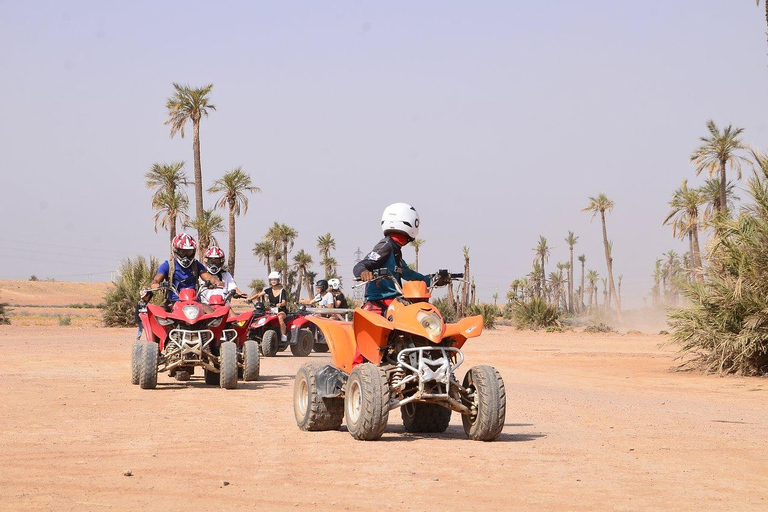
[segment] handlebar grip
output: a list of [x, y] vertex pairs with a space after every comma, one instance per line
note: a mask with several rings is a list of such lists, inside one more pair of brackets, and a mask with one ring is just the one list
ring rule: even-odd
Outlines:
[[451, 278], [457, 278], [459, 279], [464, 278], [464, 273], [452, 273], [450, 274]]

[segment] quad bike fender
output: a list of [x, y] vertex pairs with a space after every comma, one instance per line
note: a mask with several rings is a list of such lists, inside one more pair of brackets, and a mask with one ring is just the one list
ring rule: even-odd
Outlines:
[[343, 395], [343, 387], [346, 382], [348, 375], [342, 371], [330, 365], [326, 365], [316, 373], [316, 385], [318, 390], [318, 394], [323, 398], [336, 398]]
[[356, 353], [355, 335], [351, 322], [343, 322], [324, 318], [317, 316], [306, 317], [306, 319], [319, 328], [325, 338], [332, 356], [334, 364], [337, 368], [347, 373], [351, 373], [353, 363]]
[[152, 304], [147, 304], [147, 312], [139, 315], [143, 323], [146, 334], [147, 340], [161, 343], [161, 348], [167, 336], [167, 330], [157, 322], [156, 317], [166, 318], [168, 316], [168, 312], [163, 307]]
[[237, 332], [237, 339], [236, 339], [238, 347], [242, 346], [246, 339], [251, 322], [253, 318], [253, 311], [248, 311], [236, 316], [231, 317], [227, 319], [226, 328], [233, 329]]
[[444, 334], [444, 338], [450, 338], [454, 341], [453, 346], [457, 348], [461, 348], [468, 338], [473, 338], [478, 336], [482, 333], [483, 327], [483, 318], [480, 314], [476, 316], [467, 317], [456, 323], [446, 324]]

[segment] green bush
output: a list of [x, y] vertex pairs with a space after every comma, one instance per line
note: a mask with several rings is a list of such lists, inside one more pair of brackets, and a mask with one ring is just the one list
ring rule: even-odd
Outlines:
[[591, 333], [606, 333], [617, 332], [613, 328], [603, 323], [598, 323], [589, 326], [585, 328], [584, 332]]
[[5, 306], [6, 308], [6, 304], [2, 303], [0, 303], [0, 325], [8, 325], [11, 323], [6, 311]]
[[61, 316], [63, 315], [58, 315], [58, 320], [59, 326], [69, 326], [71, 323], [71, 316], [67, 315]]
[[553, 326], [561, 327], [560, 314], [556, 306], [549, 304], [545, 299], [534, 297], [529, 302], [517, 301], [511, 306], [509, 313], [511, 317], [518, 329], [529, 329], [536, 330]]
[[760, 167], [748, 181], [747, 192], [751, 199], [733, 218], [721, 216], [715, 220], [715, 236], [705, 269], [703, 282], [683, 283], [682, 290], [690, 305], [669, 311], [669, 323], [672, 328], [672, 340], [680, 346], [681, 353], [692, 357], [684, 362], [684, 366], [691, 366], [711, 372], [753, 375], [768, 372], [768, 250], [768, 161], [764, 155], [754, 155]]
[[441, 315], [445, 323], [451, 323], [456, 321], [456, 311], [454, 307], [451, 307], [448, 297], [445, 297], [433, 300], [432, 303], [437, 308]]
[[499, 315], [499, 309], [492, 304], [478, 303], [469, 307], [467, 312], [467, 316], [481, 315], [483, 318], [483, 327], [486, 329], [495, 329], [495, 325], [496, 319]]
[[[115, 326], [122, 327], [135, 325], [135, 312], [136, 304], [140, 297], [140, 291], [150, 285], [152, 278], [156, 275], [159, 264], [157, 259], [151, 256], [149, 262], [143, 256], [137, 256], [135, 260], [127, 259], [121, 265], [114, 288], [110, 289], [104, 296], [104, 324], [109, 327]], [[164, 299], [163, 293], [155, 293], [152, 302], [160, 305]]]

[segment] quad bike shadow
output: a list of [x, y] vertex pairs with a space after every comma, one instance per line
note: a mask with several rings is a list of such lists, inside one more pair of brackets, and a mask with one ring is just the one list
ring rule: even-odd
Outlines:
[[[444, 433], [448, 429], [452, 411], [461, 413], [464, 435], [472, 440], [491, 441], [499, 437], [504, 426], [506, 411], [506, 396], [503, 380], [494, 367], [485, 365], [469, 368], [461, 384], [454, 374], [465, 360], [461, 349], [467, 339], [481, 335], [483, 325], [482, 316], [467, 317], [456, 323], [446, 324], [437, 308], [428, 302], [432, 294], [423, 281], [409, 281], [403, 287], [385, 268], [374, 271], [374, 281], [390, 280], [399, 294], [383, 315], [358, 308], [353, 311], [351, 323], [314, 316], [307, 317], [324, 335], [333, 359], [332, 365], [310, 362], [301, 367], [295, 377], [293, 400], [295, 418], [300, 429], [307, 431], [336, 430], [345, 421], [350, 434], [357, 440], [379, 440], [386, 429], [390, 410], [400, 408], [404, 430], [409, 433]], [[450, 279], [462, 279], [463, 275], [441, 271], [433, 277], [433, 282], [446, 282]], [[358, 353], [368, 361], [354, 365]], [[342, 310], [309, 310], [318, 314]]]

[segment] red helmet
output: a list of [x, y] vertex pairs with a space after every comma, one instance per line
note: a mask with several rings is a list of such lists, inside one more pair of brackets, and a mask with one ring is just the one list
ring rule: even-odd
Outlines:
[[206, 250], [204, 255], [206, 264], [209, 270], [214, 274], [218, 274], [221, 270], [224, 264], [225, 254], [221, 248], [217, 246], [211, 246]]
[[195, 238], [188, 234], [184, 233], [179, 233], [174, 239], [172, 244], [176, 260], [182, 267], [187, 268], [193, 263], [195, 252], [197, 245]]
[[173, 248], [176, 249], [193, 249], [193, 250], [197, 248], [197, 243], [194, 237], [186, 233], [179, 233], [173, 240]]

